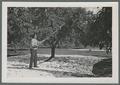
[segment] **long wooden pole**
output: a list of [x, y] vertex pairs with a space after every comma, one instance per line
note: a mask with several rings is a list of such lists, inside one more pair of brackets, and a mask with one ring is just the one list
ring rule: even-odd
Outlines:
[[55, 31], [49, 36], [40, 42], [43, 43], [56, 33], [62, 28], [60, 27], [61, 28]]

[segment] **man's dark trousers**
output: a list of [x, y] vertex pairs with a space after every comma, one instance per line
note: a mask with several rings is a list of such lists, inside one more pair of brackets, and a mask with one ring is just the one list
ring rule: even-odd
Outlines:
[[30, 61], [29, 68], [32, 68], [32, 64], [34, 63], [34, 67], [37, 67], [37, 49], [32, 48], [31, 50], [30, 48], [31, 56]]

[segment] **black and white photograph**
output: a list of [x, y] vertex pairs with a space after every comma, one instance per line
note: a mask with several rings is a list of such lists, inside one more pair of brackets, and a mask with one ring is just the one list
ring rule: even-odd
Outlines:
[[2, 49], [4, 50], [2, 54], [2, 74], [3, 82], [15, 82], [19, 83], [23, 82], [32, 83], [30, 82], [39, 83], [46, 83], [53, 82], [51, 83], [57, 82], [70, 83], [74, 82], [75, 83], [95, 83], [93, 82], [100, 83], [110, 83], [114, 82], [114, 83], [118, 82], [118, 45], [117, 40], [118, 24], [117, 15], [118, 17], [117, 10], [117, 3], [113, 2], [109, 3], [100, 3], [94, 2], [90, 3], [84, 2], [75, 2], [77, 3], [69, 2], [71, 3], [63, 2], [61, 3], [57, 2], [53, 2], [49, 3], [45, 2], [3, 2], [2, 25]]

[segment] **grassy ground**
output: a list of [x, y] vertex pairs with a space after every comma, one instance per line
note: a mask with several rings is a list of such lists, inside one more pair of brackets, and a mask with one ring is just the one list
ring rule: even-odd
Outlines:
[[43, 61], [50, 57], [50, 49], [39, 49], [38, 52], [38, 68], [28, 69], [29, 64], [30, 54], [28, 50], [20, 51], [19, 52], [20, 55], [14, 56], [10, 56], [7, 58], [8, 62], [7, 63], [8, 67], [8, 71], [7, 75], [9, 78], [16, 77], [16, 78], [23, 77], [97, 77], [92, 72], [93, 65], [98, 62], [102, 59], [106, 58], [111, 57], [111, 54], [107, 55], [106, 55], [104, 51], [90, 51], [82, 49], [56, 49], [56, 57], [51, 60], [47, 62], [45, 62]]
[[[57, 47], [55, 51], [56, 55], [80, 55], [91, 56], [89, 55], [93, 56], [104, 57], [111, 57], [111, 54], [109, 54], [107, 55], [105, 51], [101, 50], [97, 50], [89, 51], [89, 49], [57, 49]], [[38, 49], [38, 53], [41, 54], [50, 54], [51, 49], [49, 48], [40, 48], [42, 49]], [[31, 52], [28, 50], [19, 50], [18, 49], [17, 54], [24, 55], [28, 54]], [[15, 54], [14, 51], [12, 51], [8, 50], [8, 54], [10, 54], [8, 56], [14, 55]]]

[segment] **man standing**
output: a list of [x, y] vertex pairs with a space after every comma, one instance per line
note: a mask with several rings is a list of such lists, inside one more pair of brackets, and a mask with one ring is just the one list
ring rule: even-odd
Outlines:
[[34, 61], [34, 67], [37, 67], [37, 53], [38, 43], [36, 34], [35, 34], [32, 36], [31, 43], [30, 51], [31, 55], [30, 60], [29, 69], [32, 69], [32, 65]]
[[32, 37], [31, 42], [31, 46], [30, 51], [31, 55], [30, 60], [29, 69], [32, 69], [32, 65], [34, 62], [34, 67], [37, 67], [37, 52], [38, 46], [47, 40], [49, 38], [43, 39], [45, 40], [39, 41], [37, 39], [37, 35], [35, 33]]

